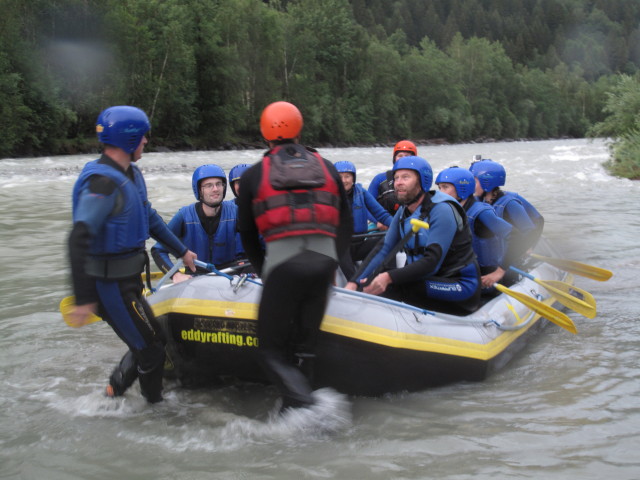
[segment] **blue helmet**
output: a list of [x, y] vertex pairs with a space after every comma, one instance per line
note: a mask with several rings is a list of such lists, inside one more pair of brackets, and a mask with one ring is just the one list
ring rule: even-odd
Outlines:
[[439, 173], [435, 182], [436, 184], [443, 183], [449, 183], [453, 184], [460, 200], [464, 200], [474, 194], [475, 188], [475, 179], [472, 173], [467, 169], [456, 167], [450, 167]]
[[96, 129], [98, 140], [102, 143], [120, 148], [130, 154], [136, 150], [145, 134], [150, 130], [150, 123], [146, 114], [138, 108], [130, 106], [113, 106], [102, 111], [99, 115], [96, 122]]
[[401, 169], [408, 169], [416, 171], [418, 173], [423, 191], [428, 192], [431, 188], [433, 177], [432, 169], [428, 162], [424, 158], [415, 156], [400, 157], [394, 164], [392, 169], [394, 172]]
[[498, 187], [505, 185], [506, 179], [506, 171], [502, 165], [489, 159], [483, 159], [472, 164], [470, 168], [471, 173], [478, 179], [481, 186], [485, 192], [489, 192]]
[[228, 177], [229, 183], [232, 187], [231, 188], [233, 195], [237, 197], [237, 193], [233, 187], [233, 182], [239, 180], [242, 175], [247, 169], [251, 167], [251, 164], [239, 164], [231, 168], [230, 172]]
[[192, 186], [195, 198], [199, 201], [200, 200], [199, 185], [201, 181], [207, 178], [219, 178], [223, 180], [224, 186], [222, 199], [226, 196], [227, 180], [226, 175], [222, 168], [213, 164], [203, 165], [195, 169], [192, 178]]
[[354, 180], [354, 184], [356, 180], [356, 168], [354, 164], [352, 162], [348, 161], [339, 161], [334, 164], [338, 173], [349, 173], [353, 174]]

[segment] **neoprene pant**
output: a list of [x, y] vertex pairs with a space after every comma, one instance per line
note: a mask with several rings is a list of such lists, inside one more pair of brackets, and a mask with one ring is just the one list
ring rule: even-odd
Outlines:
[[283, 408], [309, 405], [313, 403], [311, 395], [312, 391], [310, 380], [292, 363], [294, 354], [308, 358], [313, 357], [319, 329], [325, 311], [328, 295], [338, 263], [328, 256], [312, 251], [305, 251], [275, 267], [269, 274], [265, 282], [258, 313], [258, 331], [261, 365], [270, 381], [279, 389], [283, 399]]
[[465, 315], [479, 309], [481, 292], [479, 266], [474, 262], [464, 267], [456, 277], [449, 278], [443, 277], [432, 277], [425, 281], [413, 282], [399, 285], [391, 284], [382, 296], [404, 302], [423, 308], [461, 315]]
[[[115, 332], [127, 345], [133, 355], [135, 362], [126, 359], [127, 354], [120, 364], [121, 369], [125, 364], [128, 371], [122, 372], [123, 383], [119, 385], [112, 385], [117, 395], [122, 395], [135, 379], [136, 375], [131, 371], [135, 366], [139, 379], [142, 393], [150, 403], [162, 400], [162, 377], [165, 359], [164, 340], [160, 327], [150, 307], [142, 295], [143, 286], [139, 275], [125, 279], [119, 280], [96, 280], [96, 286], [100, 300], [100, 314], [109, 324]], [[110, 380], [114, 381], [115, 370]]]

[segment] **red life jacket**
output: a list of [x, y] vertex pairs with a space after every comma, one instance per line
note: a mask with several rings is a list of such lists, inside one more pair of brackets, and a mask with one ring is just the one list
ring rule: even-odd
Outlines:
[[310, 151], [298, 144], [285, 144], [276, 146], [265, 155], [262, 162], [262, 179], [252, 206], [258, 230], [267, 242], [290, 236], [320, 234], [335, 237], [339, 219], [339, 211], [340, 201], [338, 185], [327, 169], [324, 161], [318, 153]]

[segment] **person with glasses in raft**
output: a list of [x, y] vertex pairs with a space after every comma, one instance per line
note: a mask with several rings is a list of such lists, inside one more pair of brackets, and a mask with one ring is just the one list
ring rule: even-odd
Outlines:
[[[192, 176], [192, 189], [197, 202], [180, 208], [168, 224], [172, 232], [197, 254], [199, 261], [214, 264], [219, 270], [233, 265], [236, 261], [245, 257], [237, 227], [237, 205], [233, 200], [225, 201], [227, 182], [226, 174], [219, 165], [209, 164], [196, 168]], [[173, 266], [168, 249], [159, 241], [151, 250], [154, 261], [163, 272], [169, 271]], [[172, 278], [175, 283], [188, 279], [192, 275], [176, 272]], [[197, 268], [196, 274], [208, 273], [206, 269]]]

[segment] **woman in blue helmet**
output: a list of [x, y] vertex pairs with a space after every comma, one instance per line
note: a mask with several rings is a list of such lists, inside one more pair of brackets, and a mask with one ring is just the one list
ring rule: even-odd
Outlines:
[[[168, 225], [172, 232], [196, 253], [199, 259], [207, 263], [212, 263], [218, 268], [224, 268], [244, 256], [240, 238], [237, 228], [237, 205], [232, 201], [224, 201], [226, 193], [227, 179], [224, 170], [217, 165], [203, 165], [195, 169], [192, 178], [192, 189], [197, 202], [181, 208], [171, 220]], [[165, 272], [171, 269], [173, 265], [169, 256], [169, 252], [162, 243], [158, 242], [151, 250], [154, 260], [160, 269]], [[178, 272], [173, 277], [175, 282], [184, 280], [189, 277]]]
[[138, 377], [143, 395], [151, 404], [162, 400], [162, 379], [165, 359], [164, 338], [151, 309], [142, 294], [143, 289], [141, 273], [149, 263], [144, 244], [150, 236], [164, 243], [176, 257], [181, 257], [190, 269], [195, 270], [193, 261], [196, 257], [169, 229], [148, 201], [145, 181], [135, 163], [141, 156], [146, 140], [145, 135], [150, 127], [148, 118], [142, 110], [129, 106], [116, 106], [105, 109], [98, 117], [96, 128], [99, 141], [104, 145], [103, 154], [99, 159], [86, 164], [73, 189], [73, 227], [69, 237], [69, 252], [76, 305], [72, 313], [73, 323], [78, 326], [85, 324], [91, 314], [98, 313], [127, 345], [129, 350], [111, 375], [107, 389], [107, 396], [120, 396]]
[[511, 224], [498, 217], [493, 209], [489, 204], [478, 201], [474, 196], [475, 186], [475, 178], [469, 170], [452, 166], [440, 172], [436, 179], [436, 183], [441, 191], [455, 198], [465, 208], [473, 241], [473, 247], [478, 259], [482, 276], [481, 280], [483, 288], [488, 288], [501, 280], [512, 261], [508, 253], [509, 242], [512, 229]]
[[483, 159], [472, 163], [470, 170], [476, 179], [476, 187], [475, 194], [479, 200], [492, 205], [497, 215], [511, 224], [514, 228], [511, 235], [512, 251], [510, 257], [512, 261], [517, 261], [531, 248], [536, 244], [543, 231], [544, 223], [544, 218], [533, 205], [520, 195], [514, 192], [504, 191], [499, 188], [506, 183], [506, 171], [502, 165], [489, 159]]
[[[354, 234], [363, 234], [368, 232], [368, 222], [369, 218], [373, 219], [387, 227], [391, 224], [392, 217], [362, 185], [356, 183], [356, 166], [350, 161], [338, 161], [334, 164], [340, 176], [348, 198], [353, 216]], [[355, 272], [354, 262], [363, 260], [375, 246], [378, 241], [377, 237], [371, 237], [352, 242], [348, 254], [341, 258], [340, 266], [346, 278], [350, 278]]]
[[[460, 204], [450, 196], [430, 189], [432, 182], [432, 170], [427, 161], [420, 157], [411, 156], [398, 159], [394, 165], [394, 188], [401, 206], [395, 215], [383, 242], [379, 244], [345, 288], [354, 290], [363, 285], [365, 293], [381, 295], [422, 307], [455, 313], [464, 314], [477, 310], [480, 300], [480, 272], [472, 246], [472, 240], [465, 212]], [[379, 273], [387, 256], [411, 229], [410, 221], [415, 218], [427, 222], [430, 229], [420, 229], [404, 246], [408, 263], [404, 266]]]

